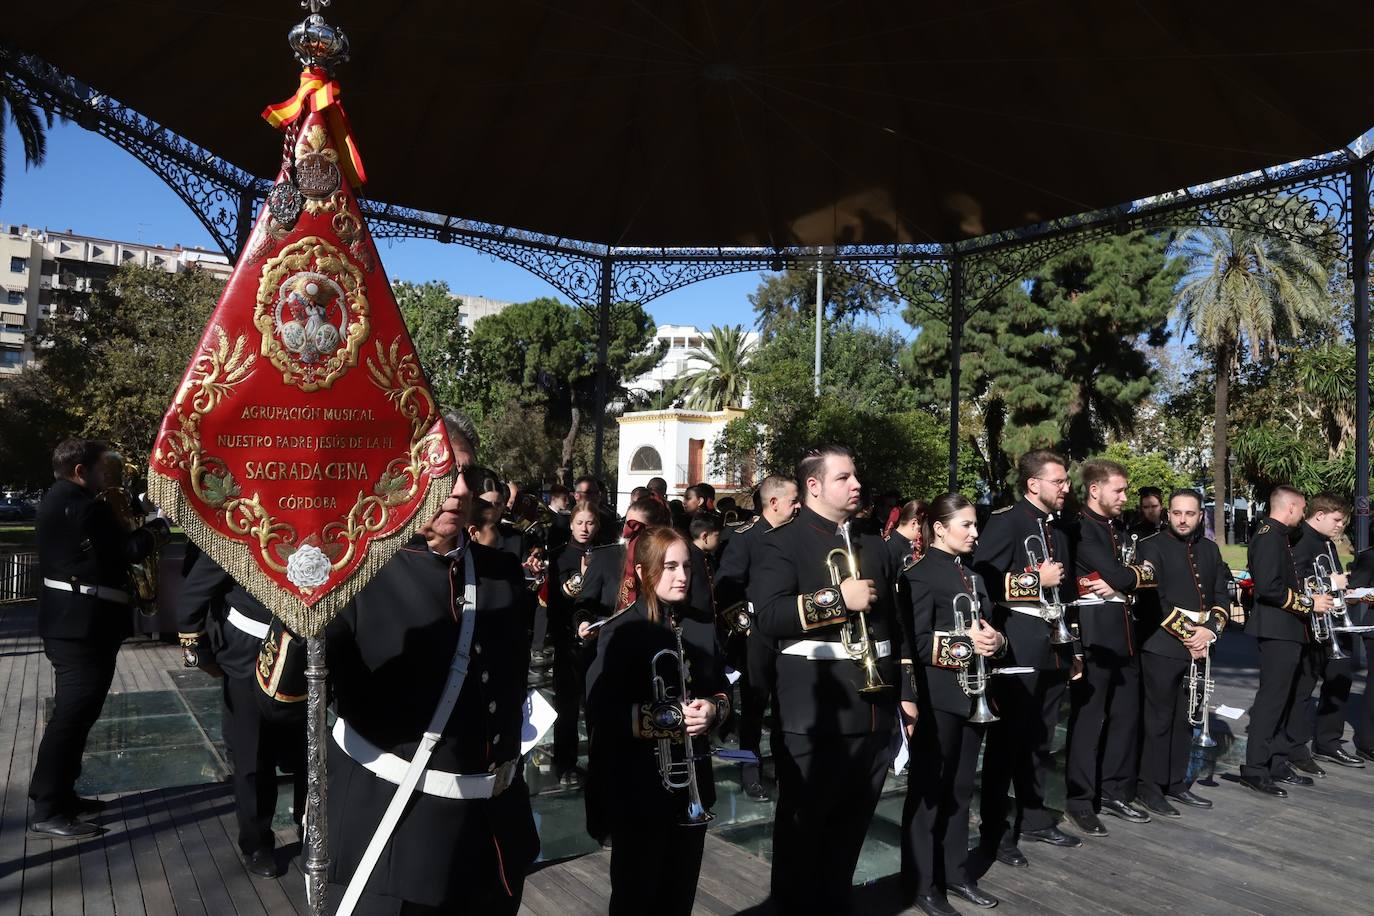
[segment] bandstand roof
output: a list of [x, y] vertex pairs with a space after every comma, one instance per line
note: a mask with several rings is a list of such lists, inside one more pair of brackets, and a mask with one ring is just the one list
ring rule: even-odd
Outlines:
[[[1374, 124], [1374, 106], [1359, 88], [1374, 69], [1374, 3], [1296, 6], [1256, 0], [1139, 0], [1129, 3], [1058, 0], [965, 0], [959, 3], [808, 0], [511, 0], [463, 4], [452, 0], [338, 0], [323, 12], [351, 38], [352, 60], [337, 75], [371, 180], [365, 193], [383, 202], [614, 246], [765, 246], [949, 242], [1087, 211], [1340, 148]], [[284, 36], [304, 12], [288, 0], [73, 0], [25, 6], [0, 19], [0, 38], [51, 63], [258, 177], [275, 175], [280, 146], [258, 112], [294, 91], [298, 69]]]

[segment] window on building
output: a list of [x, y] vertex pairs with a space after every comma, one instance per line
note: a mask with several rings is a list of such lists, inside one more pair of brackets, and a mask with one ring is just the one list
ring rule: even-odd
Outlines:
[[16, 257], [12, 256], [10, 268], [11, 272], [16, 273], [23, 273], [27, 271], [28, 267], [28, 259], [23, 257]]
[[23, 360], [23, 351], [15, 349], [0, 349], [0, 366], [4, 366], [8, 367], [19, 366]]
[[17, 304], [24, 304], [25, 300], [24, 292], [20, 291], [10, 290], [7, 293], [7, 303], [12, 305]]
[[649, 446], [643, 446], [634, 453], [631, 460], [629, 471], [634, 472], [661, 472], [663, 467], [660, 455], [657, 450]]

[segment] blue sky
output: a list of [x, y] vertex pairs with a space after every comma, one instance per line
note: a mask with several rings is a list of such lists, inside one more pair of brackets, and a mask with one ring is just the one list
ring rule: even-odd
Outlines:
[[[6, 124], [6, 182], [0, 208], [0, 222], [32, 225], [109, 238], [170, 246], [177, 244], [216, 249], [210, 235], [176, 194], [133, 156], [103, 138], [74, 125], [57, 125], [50, 131], [46, 165], [25, 171], [19, 138], [11, 124]], [[381, 242], [381, 256], [392, 279], [446, 281], [454, 292], [488, 296], [500, 300], [520, 301], [558, 293], [540, 279], [518, 267], [461, 246], [418, 240]], [[648, 310], [659, 324], [752, 324], [753, 314], [746, 297], [758, 286], [760, 274], [750, 273], [721, 277], [677, 290], [649, 303]], [[898, 319], [892, 322], [908, 336], [911, 331]], [[272, 143], [270, 131], [263, 129], [263, 143]], [[260, 129], [261, 124], [245, 123], [244, 130]]]

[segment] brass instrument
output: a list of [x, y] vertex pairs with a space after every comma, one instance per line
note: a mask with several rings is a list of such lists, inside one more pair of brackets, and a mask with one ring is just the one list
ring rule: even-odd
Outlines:
[[1194, 745], [1201, 748], [1213, 748], [1218, 743], [1210, 736], [1210, 704], [1215, 685], [1211, 672], [1210, 646], [1203, 658], [1192, 660], [1186, 680], [1186, 685], [1188, 692], [1188, 722], [1194, 726], [1201, 726], [1201, 731], [1193, 740]]
[[[966, 665], [959, 670], [957, 677], [961, 690], [974, 701], [969, 718], [970, 722], [979, 724], [999, 721], [999, 717], [994, 714], [990, 708], [986, 695], [988, 676], [985, 657], [974, 650]], [[970, 593], [960, 593], [953, 599], [954, 625], [954, 635], [962, 637], [977, 629], [981, 616], [981, 607], [977, 592], [978, 581], [976, 575], [970, 571]], [[960, 606], [967, 605], [968, 625], [964, 623], [965, 615]]]
[[[157, 597], [161, 541], [155, 540], [154, 545], [142, 560], [128, 564], [127, 574], [131, 604], [145, 617], [154, 617], [158, 614]], [[144, 526], [145, 518], [135, 510], [132, 500], [123, 482], [124, 474], [123, 458], [116, 453], [107, 453], [111, 485], [98, 493], [95, 498], [109, 506], [119, 523], [128, 532], [135, 532]]]
[[508, 513], [511, 525], [523, 533], [535, 528], [550, 528], [556, 521], [558, 515], [537, 497], [529, 493], [525, 493], [518, 496]]
[[1121, 564], [1128, 566], [1132, 565], [1136, 555], [1139, 536], [1131, 533], [1129, 541], [1122, 545], [1121, 554]]
[[[858, 690], [862, 693], [875, 693], [885, 690], [889, 687], [881, 678], [877, 665], [878, 658], [875, 644], [869, 631], [864, 613], [850, 614], [841, 630], [841, 642], [846, 653], [862, 668], [865, 684]], [[839, 529], [845, 542], [845, 548], [836, 548], [827, 553], [826, 562], [832, 585], [838, 590], [845, 576], [845, 571], [840, 564], [846, 564], [849, 577], [858, 580], [860, 576], [858, 559], [853, 549], [849, 531], [849, 522], [845, 521]]]
[[[1041, 586], [1040, 592], [1041, 616], [1051, 628], [1050, 643], [1057, 645], [1069, 644], [1073, 642], [1073, 636], [1065, 621], [1065, 607], [1061, 600], [1059, 587], [1055, 586], [1047, 590]], [[1048, 560], [1048, 534], [1043, 519], [1037, 519], [1040, 533], [1027, 536], [1023, 544], [1030, 565], [1037, 569]]]
[[[1330, 658], [1336, 660], [1349, 657], [1341, 648], [1334, 629], [1335, 625], [1334, 616], [1345, 611], [1334, 608], [1328, 613], [1320, 613], [1313, 610], [1309, 616], [1313, 641], [1319, 643], [1328, 643], [1330, 647]], [[1334, 601], [1338, 599], [1344, 607], [1344, 590], [1336, 591], [1333, 587], [1331, 576], [1334, 569], [1325, 555], [1314, 558], [1314, 575], [1304, 580], [1305, 592], [1309, 598], [1322, 594], [1330, 595]], [[1347, 617], [1346, 622], [1347, 627], [1349, 622]]]
[[[663, 729], [680, 730], [681, 758], [677, 756], [674, 749], [679, 743], [677, 739], [661, 738], [657, 741], [656, 756], [662, 783], [668, 790], [687, 789], [688, 804], [680, 824], [684, 826], [704, 826], [715, 817], [702, 803], [698, 786], [692, 736], [688, 732], [683, 705], [687, 699], [686, 666], [681, 627], [670, 619], [669, 625], [674, 637], [676, 648], [662, 649], [654, 655], [650, 665], [654, 695], [651, 713], [655, 725]], [[667, 676], [661, 670], [664, 660], [672, 667]], [[676, 690], [669, 688], [669, 678], [674, 678]]]
[[[1331, 613], [1335, 619], [1329, 621], [1327, 629], [1332, 633], [1331, 639], [1333, 647], [1331, 658], [1335, 659], [1349, 657], [1340, 649], [1335, 633], [1367, 634], [1374, 631], [1374, 627], [1354, 625], [1350, 617], [1345, 589], [1331, 590], [1335, 605]], [[1316, 557], [1314, 564], [1314, 570], [1318, 576], [1323, 578], [1329, 587], [1338, 566], [1329, 544], [1327, 554]]]

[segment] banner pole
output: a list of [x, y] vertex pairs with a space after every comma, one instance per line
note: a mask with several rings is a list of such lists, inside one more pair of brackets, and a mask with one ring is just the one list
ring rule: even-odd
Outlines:
[[306, 851], [304, 867], [307, 886], [307, 896], [313, 916], [323, 916], [327, 913], [328, 841], [327, 819], [326, 690], [327, 674], [325, 640], [322, 635], [307, 637], [307, 665], [305, 673], [307, 688], [307, 719], [306, 746], [308, 782], [304, 840]]

